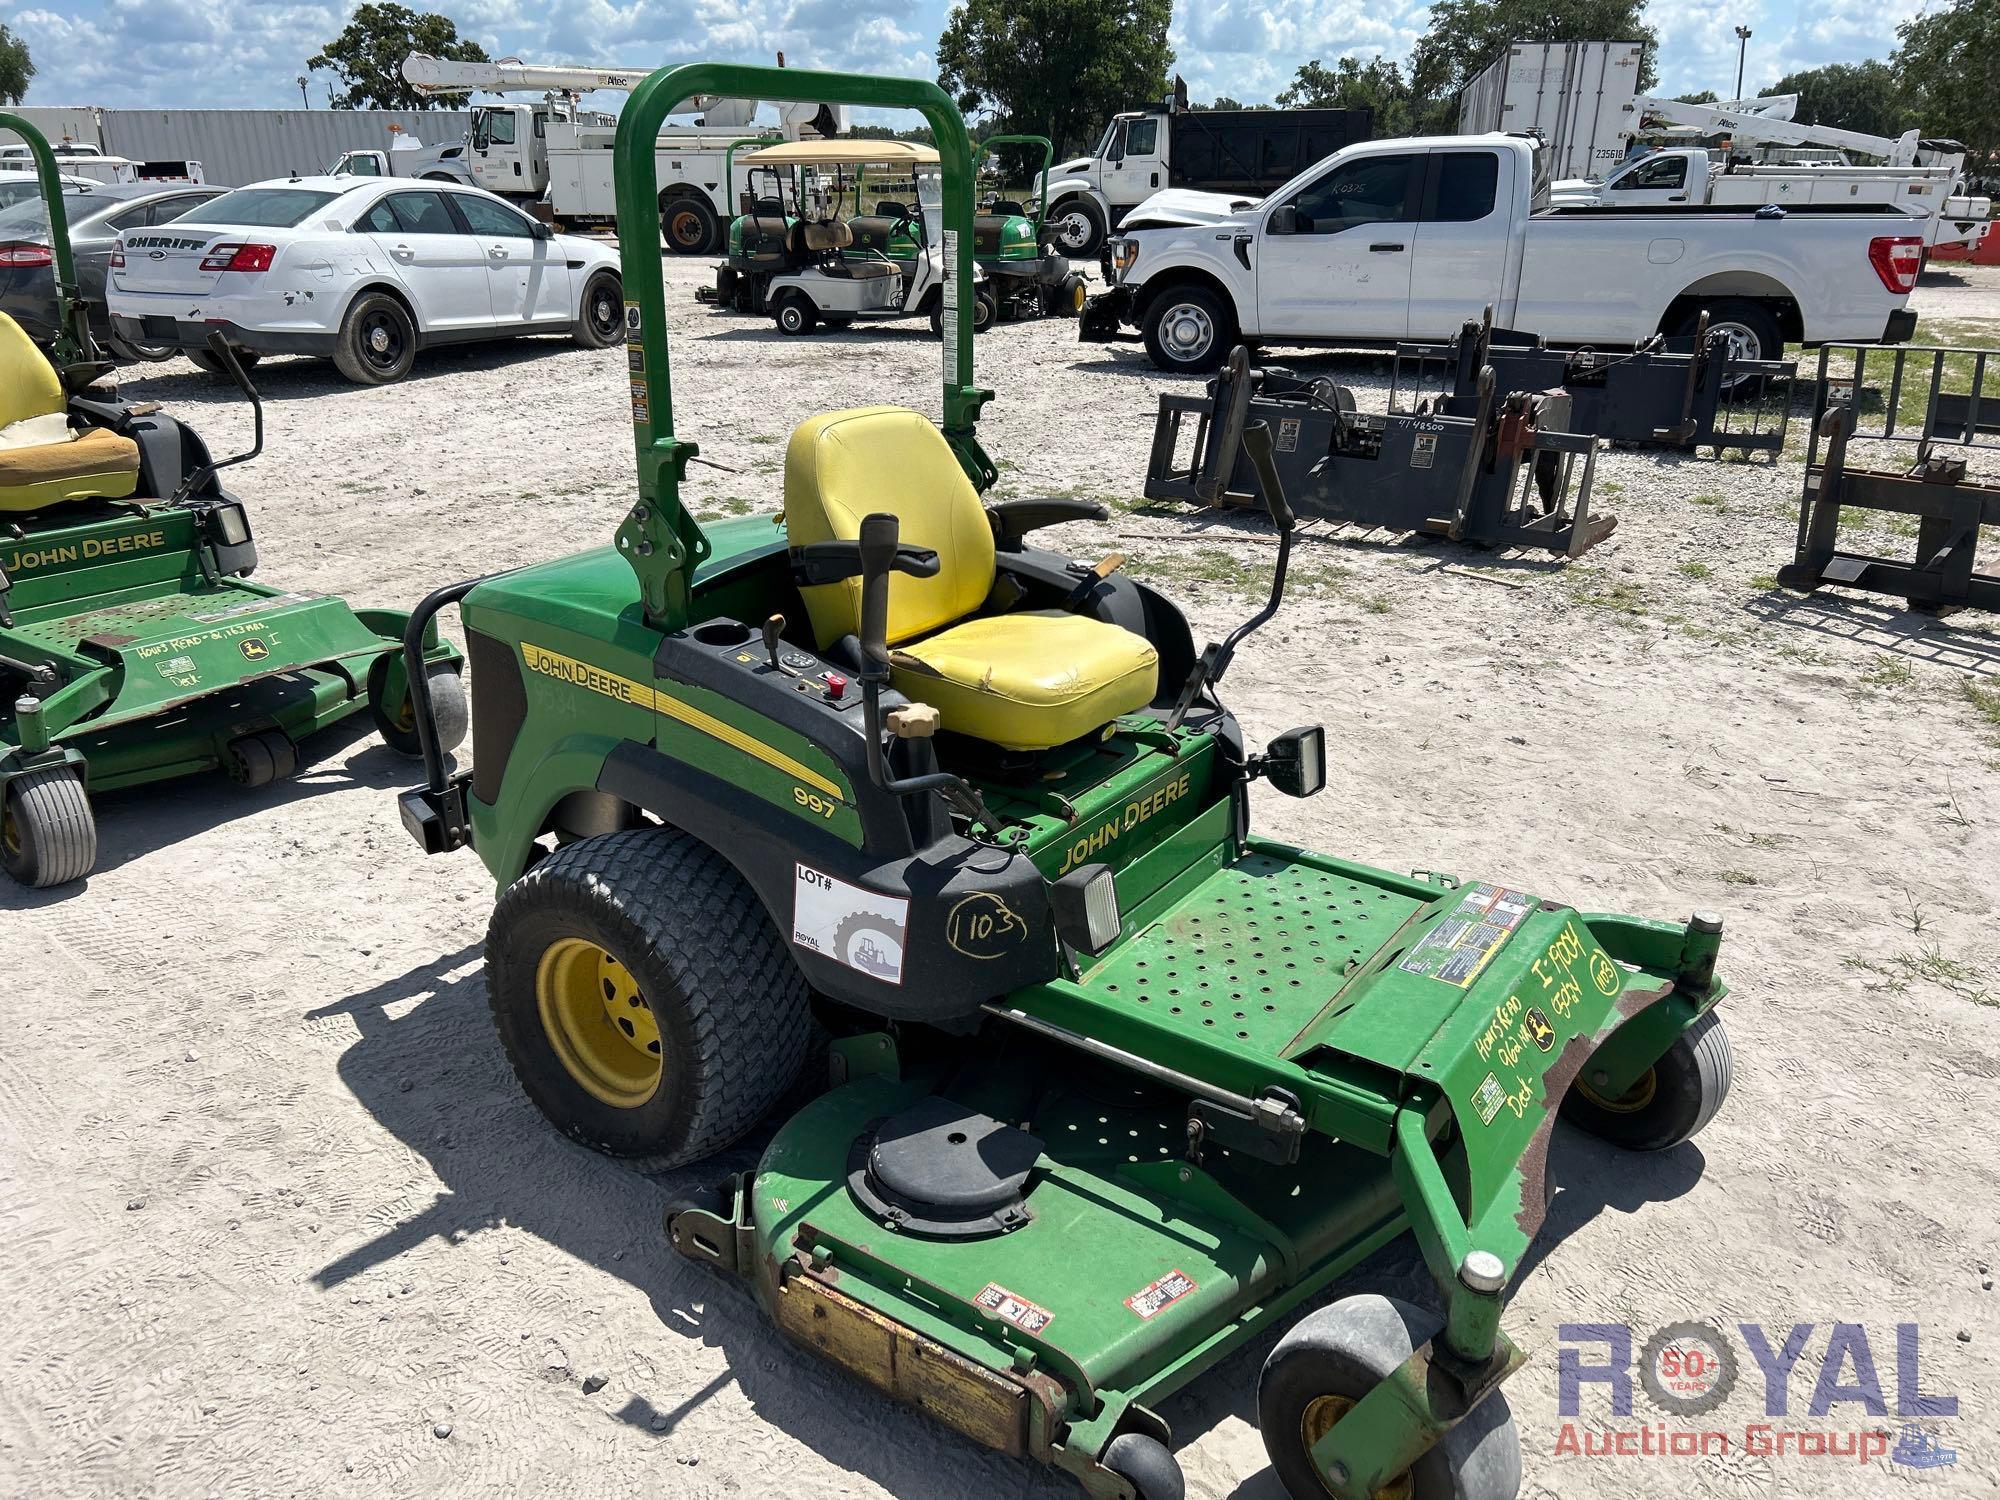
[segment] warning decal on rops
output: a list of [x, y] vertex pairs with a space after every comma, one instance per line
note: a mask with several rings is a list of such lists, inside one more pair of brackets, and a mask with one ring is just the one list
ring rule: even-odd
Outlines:
[[1040, 1334], [1052, 1322], [1053, 1314], [1040, 1306], [1017, 1296], [996, 1283], [989, 1283], [972, 1299], [979, 1308], [1030, 1334]]
[[1148, 1320], [1170, 1305], [1197, 1290], [1197, 1284], [1182, 1271], [1176, 1269], [1126, 1299], [1126, 1306], [1143, 1320]]
[[1467, 891], [1456, 905], [1398, 965], [1400, 970], [1440, 980], [1462, 988], [1469, 986], [1498, 946], [1523, 921], [1536, 902], [1526, 893], [1482, 883]]
[[838, 879], [800, 862], [795, 865], [794, 943], [886, 983], [901, 984], [907, 927], [908, 900], [886, 896]]

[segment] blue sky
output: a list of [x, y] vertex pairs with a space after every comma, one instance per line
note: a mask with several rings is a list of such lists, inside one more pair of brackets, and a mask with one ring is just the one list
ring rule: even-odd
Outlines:
[[[337, 33], [353, 0], [64, 0], [61, 5], [0, 0], [0, 18], [29, 43], [38, 71], [26, 103], [47, 105], [268, 107], [297, 104], [304, 59]], [[927, 75], [949, 0], [572, 0], [554, 5], [521, 0], [432, 0], [493, 55], [638, 68], [698, 56], [762, 62], [782, 48], [791, 64]], [[1171, 34], [1181, 71], [1197, 100], [1224, 94], [1255, 103], [1271, 100], [1301, 61], [1350, 53], [1403, 59], [1424, 25], [1422, 0], [1224, 0], [1199, 6], [1180, 0]], [[1922, 0], [1747, 0], [1727, 9], [1697, 0], [1653, 0], [1647, 15], [1661, 36], [1661, 87], [1672, 94], [1710, 87], [1726, 95], [1735, 81], [1737, 23], [1753, 27], [1745, 92], [1796, 68], [1888, 55], [1898, 23], [1921, 8]], [[324, 103], [324, 87], [313, 84], [314, 102]]]

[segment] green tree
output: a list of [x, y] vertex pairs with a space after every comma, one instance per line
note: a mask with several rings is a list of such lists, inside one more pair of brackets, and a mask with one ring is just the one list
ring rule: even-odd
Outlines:
[[1173, 54], [1166, 39], [1172, 0], [964, 0], [952, 12], [937, 51], [941, 86], [956, 96], [962, 110], [990, 110], [1010, 129], [1048, 135], [1061, 157], [1093, 142], [1112, 113], [1164, 97]]
[[11, 34], [5, 23], [0, 23], [0, 103], [17, 106], [23, 99], [36, 70], [24, 40]]
[[346, 89], [332, 98], [335, 108], [425, 109], [443, 107], [448, 101], [419, 93], [404, 80], [400, 67], [408, 53], [417, 52], [455, 61], [485, 61], [488, 56], [476, 42], [461, 39], [452, 19], [433, 13], [418, 13], [390, 0], [371, 0], [360, 5], [340, 35], [307, 61], [307, 68], [333, 71]]
[[1719, 102], [1719, 96], [1712, 90], [1705, 89], [1692, 93], [1674, 96], [1676, 102], [1695, 105], [1711, 105]]
[[1956, 0], [1902, 24], [1898, 32], [1902, 46], [1893, 63], [1905, 80], [1914, 122], [1929, 136], [1957, 138], [1977, 153], [2000, 149], [2000, 0]]
[[1409, 82], [1415, 102], [1415, 128], [1423, 132], [1456, 130], [1456, 92], [1512, 42], [1623, 40], [1645, 43], [1638, 84], [1640, 91], [1651, 89], [1657, 77], [1653, 59], [1657, 49], [1657, 33], [1641, 21], [1645, 0], [1437, 0], [1428, 10], [1428, 29], [1413, 48]]
[[1342, 56], [1330, 70], [1316, 58], [1298, 69], [1293, 83], [1276, 97], [1280, 106], [1291, 108], [1367, 108], [1373, 111], [1373, 131], [1378, 138], [1411, 134], [1413, 115], [1411, 91], [1398, 64], [1376, 56], [1364, 63], [1351, 56]]
[[1760, 92], [1764, 94], [1797, 94], [1800, 101], [1793, 117], [1800, 124], [1828, 126], [1889, 137], [1899, 136], [1916, 122], [1911, 119], [1900, 69], [1876, 59], [1852, 65], [1835, 64], [1787, 75]]

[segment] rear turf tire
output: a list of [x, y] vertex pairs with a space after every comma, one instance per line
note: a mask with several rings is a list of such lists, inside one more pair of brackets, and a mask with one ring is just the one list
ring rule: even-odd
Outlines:
[[1625, 1150], [1658, 1152], [1683, 1143], [1708, 1125], [1725, 1101], [1733, 1080], [1733, 1058], [1728, 1036], [1716, 1011], [1705, 1012], [1671, 1044], [1666, 1053], [1617, 1100], [1597, 1095], [1585, 1078], [1578, 1078], [1560, 1105], [1563, 1117], [1585, 1131]]
[[7, 782], [0, 808], [0, 866], [16, 881], [31, 888], [47, 888], [83, 878], [94, 867], [97, 845], [94, 816], [81, 779], [73, 767], [59, 766], [30, 772]]
[[[1395, 1371], [1421, 1343], [1440, 1334], [1442, 1322], [1430, 1313], [1396, 1299], [1370, 1294], [1349, 1296], [1308, 1316], [1286, 1334], [1269, 1356], [1259, 1377], [1257, 1396], [1260, 1430], [1274, 1470], [1289, 1495], [1305, 1500], [1328, 1494], [1310, 1459], [1310, 1448], [1344, 1413]], [[1495, 1390], [1408, 1471], [1408, 1500], [1515, 1500], [1521, 1480], [1520, 1440], [1504, 1392]]]
[[572, 330], [573, 341], [582, 347], [599, 348], [612, 347], [625, 341], [625, 333], [622, 283], [616, 274], [607, 270], [595, 273], [585, 287], [580, 305], [578, 319]]
[[364, 293], [349, 307], [336, 336], [333, 359], [340, 373], [352, 383], [373, 386], [397, 382], [410, 373], [417, 347], [417, 329], [404, 304], [383, 292]]
[[501, 894], [489, 925], [486, 954], [489, 1001], [504, 1050], [527, 1095], [562, 1133], [596, 1150], [630, 1160], [641, 1171], [665, 1170], [711, 1156], [752, 1128], [789, 1088], [801, 1065], [811, 1029], [807, 987], [757, 894], [726, 860], [704, 845], [672, 830], [645, 828], [579, 840], [549, 854]]

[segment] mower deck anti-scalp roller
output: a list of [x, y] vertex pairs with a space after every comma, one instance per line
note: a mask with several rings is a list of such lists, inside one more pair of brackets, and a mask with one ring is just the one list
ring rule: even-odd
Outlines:
[[[1558, 1113], [1630, 1149], [1665, 1149], [1705, 1126], [1729, 1086], [1715, 917], [1676, 923], [1589, 912], [1500, 883], [1391, 874], [1253, 833], [1251, 786], [1309, 797], [1327, 781], [1327, 736], [1314, 725], [1250, 750], [1219, 692], [1238, 650], [1281, 606], [1294, 529], [1270, 427], [1230, 424], [1279, 536], [1269, 600], [1228, 638], [1200, 648], [1173, 602], [1117, 568], [1035, 545], [1040, 528], [1104, 512], [1078, 500], [981, 501], [996, 474], [975, 433], [988, 392], [972, 384], [972, 152], [958, 110], [931, 82], [696, 63], [651, 74], [621, 115], [615, 161], [628, 268], [653, 267], [654, 137], [670, 110], [695, 93], [919, 110], [938, 142], [948, 243], [941, 424], [883, 405], [816, 415], [790, 435], [780, 514], [697, 527], [677, 493], [694, 446], [675, 435], [660, 276], [630, 275], [637, 495], [609, 547], [438, 590], [411, 617], [412, 654], [436, 611], [460, 604], [475, 681], [473, 769], [458, 770], [434, 741], [420, 674], [413, 685], [429, 781], [401, 798], [405, 823], [428, 851], [473, 847], [500, 885], [485, 954], [497, 1031], [526, 1092], [566, 1135], [652, 1169], [701, 1161], [757, 1125], [808, 1067], [825, 1087], [777, 1129], [756, 1168], [667, 1210], [667, 1238], [685, 1257], [742, 1279], [785, 1336], [984, 1445], [1061, 1467], [1099, 1499], [1177, 1500], [1183, 1490], [1161, 1404], [1246, 1342], [1289, 1322], [1258, 1383], [1258, 1418], [1274, 1468], [1293, 1496], [1499, 1499], [1519, 1487], [1520, 1449], [1501, 1385], [1525, 1356], [1501, 1328], [1502, 1296], [1542, 1223], [1548, 1143]], [[1365, 1255], [1409, 1231], [1434, 1279], [1434, 1307], [1322, 1294]]]
[[[96, 859], [95, 793], [218, 768], [249, 787], [292, 775], [304, 737], [366, 707], [392, 745], [415, 753], [415, 725], [401, 648], [407, 617], [398, 611], [358, 610], [319, 592], [251, 582], [258, 557], [245, 506], [218, 483], [218, 472], [262, 451], [262, 407], [232, 350], [217, 334], [210, 351], [241, 387], [255, 416], [255, 441], [248, 452], [216, 462], [196, 434], [155, 407], [99, 397], [89, 387], [110, 368], [97, 359], [76, 287], [54, 158], [41, 134], [15, 114], [0, 113], [0, 125], [28, 141], [37, 162], [57, 264], [59, 338], [46, 358], [12, 320], [0, 314], [0, 782], [0, 868], [29, 887], [54, 886], [87, 876]], [[441, 738], [455, 740], [466, 727], [455, 656], [431, 632], [421, 651]]]

